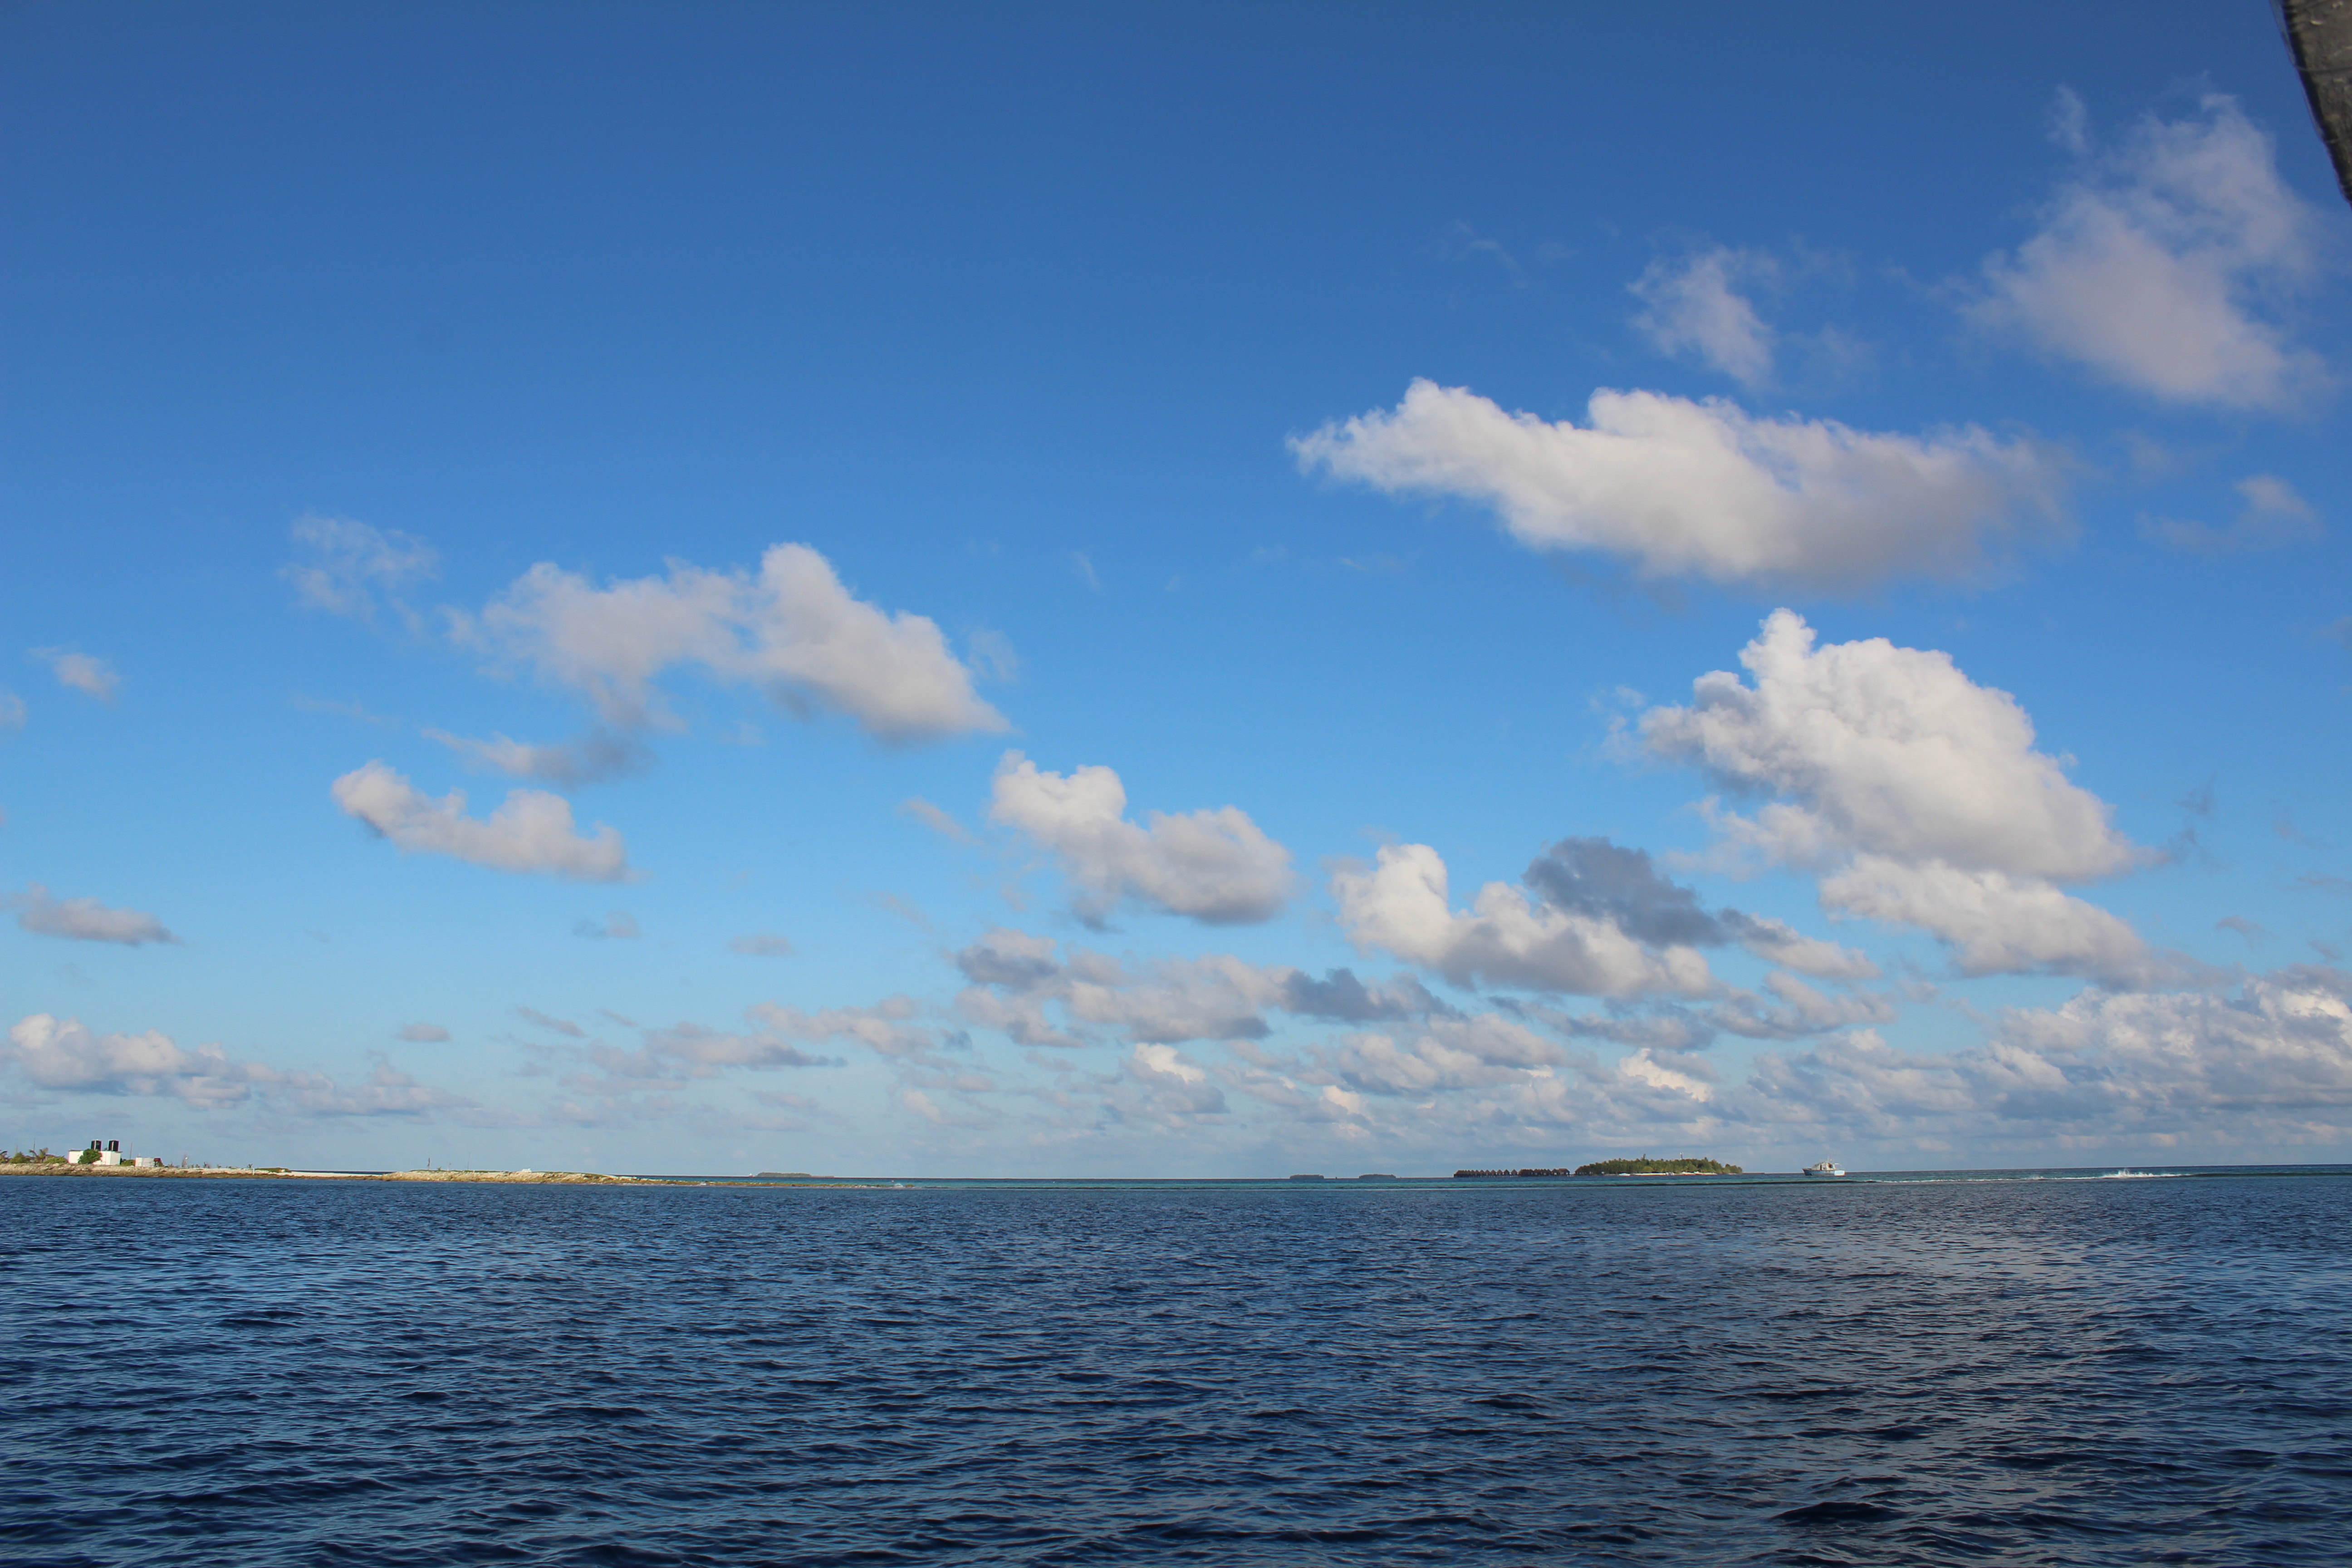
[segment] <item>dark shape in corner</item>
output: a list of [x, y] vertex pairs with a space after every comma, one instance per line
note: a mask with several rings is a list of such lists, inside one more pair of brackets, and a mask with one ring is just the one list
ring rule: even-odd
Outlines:
[[2294, 62], [2316, 126], [2330, 156], [2343, 195], [2352, 202], [2352, 0], [2275, 0], [2274, 6], [2282, 31]]

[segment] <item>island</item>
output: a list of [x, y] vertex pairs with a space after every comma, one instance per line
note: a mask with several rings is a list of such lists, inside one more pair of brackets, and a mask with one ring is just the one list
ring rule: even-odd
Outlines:
[[1738, 1175], [1745, 1173], [1742, 1167], [1700, 1157], [1657, 1158], [1645, 1156], [1613, 1159], [1588, 1163], [1576, 1168], [1573, 1174], [1580, 1177], [1611, 1175], [1708, 1174]]

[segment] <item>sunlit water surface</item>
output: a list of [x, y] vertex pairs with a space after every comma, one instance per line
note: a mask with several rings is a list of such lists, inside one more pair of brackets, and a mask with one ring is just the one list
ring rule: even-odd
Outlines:
[[0, 1178], [0, 1554], [15, 1564], [865, 1563], [2222, 1563], [2340, 1562], [2352, 1530], [2352, 1177], [2321, 1173], [2129, 1181], [1499, 1184], [635, 1189], [72, 1178]]

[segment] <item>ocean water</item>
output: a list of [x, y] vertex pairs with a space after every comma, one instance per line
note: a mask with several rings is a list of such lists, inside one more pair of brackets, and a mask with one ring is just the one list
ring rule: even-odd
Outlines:
[[2318, 1172], [2143, 1180], [1327, 1184], [609, 1189], [0, 1177], [0, 1559], [34, 1564], [1664, 1563], [2340, 1563], [2352, 1539], [2352, 1173]]

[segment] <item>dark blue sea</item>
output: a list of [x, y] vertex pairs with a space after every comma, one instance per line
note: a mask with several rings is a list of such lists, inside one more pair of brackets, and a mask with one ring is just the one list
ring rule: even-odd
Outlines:
[[0, 1179], [0, 1557], [14, 1565], [1001, 1563], [2341, 1563], [2352, 1551], [2352, 1174], [2341, 1171], [2102, 1179], [600, 1188], [80, 1177]]

